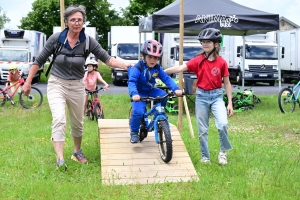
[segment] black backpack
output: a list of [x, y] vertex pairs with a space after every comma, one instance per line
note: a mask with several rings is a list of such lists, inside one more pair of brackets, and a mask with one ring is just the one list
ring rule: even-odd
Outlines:
[[[46, 75], [47, 78], [48, 76], [50, 71], [52, 67], [53, 63], [57, 56], [58, 55], [63, 53], [60, 52], [63, 46], [63, 44], [58, 41], [57, 40], [57, 44], [55, 50], [53, 54], [53, 58], [51, 62], [50, 63], [45, 75]], [[85, 59], [85, 61], [88, 56], [90, 52], [89, 49], [90, 43], [90, 39], [88, 35], [86, 35], [86, 44], [85, 51], [83, 55], [78, 54], [74, 55], [76, 54], [62, 54], [67, 56], [70, 57], [84, 57]]]

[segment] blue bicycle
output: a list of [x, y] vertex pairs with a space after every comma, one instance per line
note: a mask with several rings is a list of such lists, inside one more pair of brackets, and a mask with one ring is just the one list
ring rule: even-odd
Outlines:
[[283, 88], [279, 93], [278, 97], [278, 101], [279, 107], [282, 113], [290, 112], [294, 112], [296, 104], [297, 102], [300, 106], [299, 98], [300, 90], [298, 87], [300, 86], [300, 80], [296, 85], [292, 86], [288, 86], [287, 88]]
[[[169, 124], [168, 119], [166, 115], [165, 108], [161, 105], [160, 101], [164, 98], [168, 96], [174, 98], [178, 97], [172, 92], [170, 92], [163, 96], [159, 97], [141, 97], [140, 101], [143, 101], [148, 103], [152, 101], [154, 105], [148, 113], [147, 108], [146, 106], [144, 114], [140, 124], [139, 139], [141, 143], [146, 137], [147, 137], [148, 133], [154, 130], [155, 140], [158, 145], [160, 155], [162, 160], [166, 163], [167, 163], [172, 160], [173, 150], [172, 141], [172, 137]], [[130, 121], [132, 114], [132, 107], [130, 110], [129, 117], [129, 121]], [[151, 117], [149, 116], [153, 116], [151, 120], [149, 122], [147, 117]]]

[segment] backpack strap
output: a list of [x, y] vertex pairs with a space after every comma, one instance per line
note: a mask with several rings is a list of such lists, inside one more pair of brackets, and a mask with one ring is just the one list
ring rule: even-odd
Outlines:
[[49, 65], [45, 75], [47, 78], [52, 67], [53, 63], [56, 58], [58, 54], [61, 50], [63, 46], [63, 44], [58, 41], [57, 40], [57, 44], [55, 50], [53, 54], [53, 58]]
[[90, 39], [88, 35], [86, 33], [86, 43], [85, 50], [83, 55], [81, 54], [65, 54], [60, 52], [63, 46], [63, 44], [58, 41], [57, 42], [56, 48], [53, 54], [53, 58], [51, 62], [52, 63], [50, 63], [45, 75], [46, 75], [47, 78], [52, 67], [54, 61], [58, 54], [60, 54], [64, 55], [68, 57], [84, 57], [85, 59], [86, 60], [90, 52], [89, 50], [90, 44]]

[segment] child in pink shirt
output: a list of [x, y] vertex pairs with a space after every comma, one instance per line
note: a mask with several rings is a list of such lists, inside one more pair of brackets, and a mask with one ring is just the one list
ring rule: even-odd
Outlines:
[[[87, 70], [87, 71], [84, 76], [85, 89], [91, 91], [96, 90], [97, 84], [97, 82], [102, 82], [104, 85], [103, 89], [108, 89], [109, 87], [109, 86], [97, 70], [98, 66], [98, 62], [94, 60], [89, 60], [86, 62]], [[84, 108], [84, 112], [86, 112], [86, 110], [88, 99], [88, 94], [87, 94]], [[97, 97], [96, 95], [98, 94], [95, 94], [96, 98]]]

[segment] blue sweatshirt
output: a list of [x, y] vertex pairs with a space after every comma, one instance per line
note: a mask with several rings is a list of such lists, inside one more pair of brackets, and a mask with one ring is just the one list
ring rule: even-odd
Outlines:
[[173, 92], [176, 90], [181, 90], [178, 86], [173, 80], [163, 69], [159, 64], [155, 65], [153, 68], [149, 68], [146, 64], [144, 60], [141, 60], [132, 67], [131, 66], [128, 70], [128, 88], [130, 96], [138, 95], [141, 93], [145, 94], [151, 91], [151, 89], [156, 86], [155, 85], [156, 81], [155, 80], [156, 78], [160, 78], [162, 82], [166, 84]]

